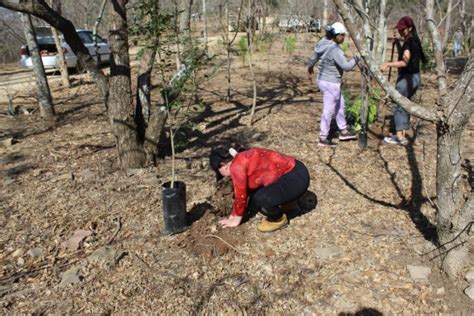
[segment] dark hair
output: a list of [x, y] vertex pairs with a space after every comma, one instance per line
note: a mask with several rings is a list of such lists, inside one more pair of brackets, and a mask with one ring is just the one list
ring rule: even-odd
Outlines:
[[233, 159], [228, 150], [223, 148], [216, 148], [211, 151], [211, 153], [209, 159], [210, 164], [211, 168], [215, 171], [216, 175], [216, 181], [220, 180], [223, 176], [222, 175], [219, 171], [219, 169], [223, 163], [227, 162]]
[[417, 27], [413, 25], [412, 32], [414, 38], [416, 43], [418, 44], [420, 52], [421, 58], [423, 64], [426, 64], [428, 61], [424, 52], [421, 41], [418, 35], [416, 28]]
[[334, 36], [332, 30], [332, 28], [330, 24], [329, 24], [325, 26], [325, 36], [328, 40], [332, 40], [332, 39]]

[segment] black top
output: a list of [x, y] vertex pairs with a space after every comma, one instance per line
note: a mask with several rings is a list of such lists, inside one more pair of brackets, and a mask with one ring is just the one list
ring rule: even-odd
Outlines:
[[413, 37], [409, 37], [404, 43], [399, 52], [398, 61], [401, 61], [405, 50], [409, 50], [411, 55], [410, 60], [407, 67], [399, 68], [399, 74], [412, 74], [419, 73], [420, 71], [421, 47], [420, 43]]

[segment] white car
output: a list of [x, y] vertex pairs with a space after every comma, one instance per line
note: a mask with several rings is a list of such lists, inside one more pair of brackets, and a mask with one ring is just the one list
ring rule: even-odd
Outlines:
[[310, 23], [310, 19], [305, 17], [294, 15], [292, 16], [282, 16], [280, 19], [278, 26], [280, 31], [283, 32], [301, 32], [307, 30], [308, 30]]
[[[83, 30], [76, 30], [79, 36], [92, 57], [101, 64], [108, 64], [110, 60], [110, 48], [106, 40], [97, 35], [97, 55], [96, 53], [95, 44], [93, 38], [93, 34], [91, 31]], [[45, 69], [59, 69], [59, 63], [57, 53], [57, 49], [52, 35], [48, 34], [37, 35], [37, 41], [43, 63]], [[73, 52], [69, 45], [66, 43], [61, 34], [60, 40], [66, 62], [68, 68], [74, 68], [80, 72], [84, 69], [78, 64], [76, 55]], [[20, 65], [25, 68], [33, 68], [32, 58], [31, 57], [27, 46], [23, 45], [20, 49]], [[96, 56], [99, 55], [99, 59]]]

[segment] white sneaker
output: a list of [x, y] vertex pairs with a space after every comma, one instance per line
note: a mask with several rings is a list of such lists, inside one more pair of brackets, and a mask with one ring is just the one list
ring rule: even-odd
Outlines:
[[408, 140], [405, 138], [401, 140], [395, 135], [392, 135], [384, 138], [384, 142], [388, 144], [400, 145], [404, 146], [408, 144]]

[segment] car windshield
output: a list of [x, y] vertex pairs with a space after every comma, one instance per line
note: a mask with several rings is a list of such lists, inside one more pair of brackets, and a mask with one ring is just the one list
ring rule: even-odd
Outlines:
[[46, 45], [55, 44], [54, 39], [53, 37], [37, 37], [37, 41], [38, 45]]

